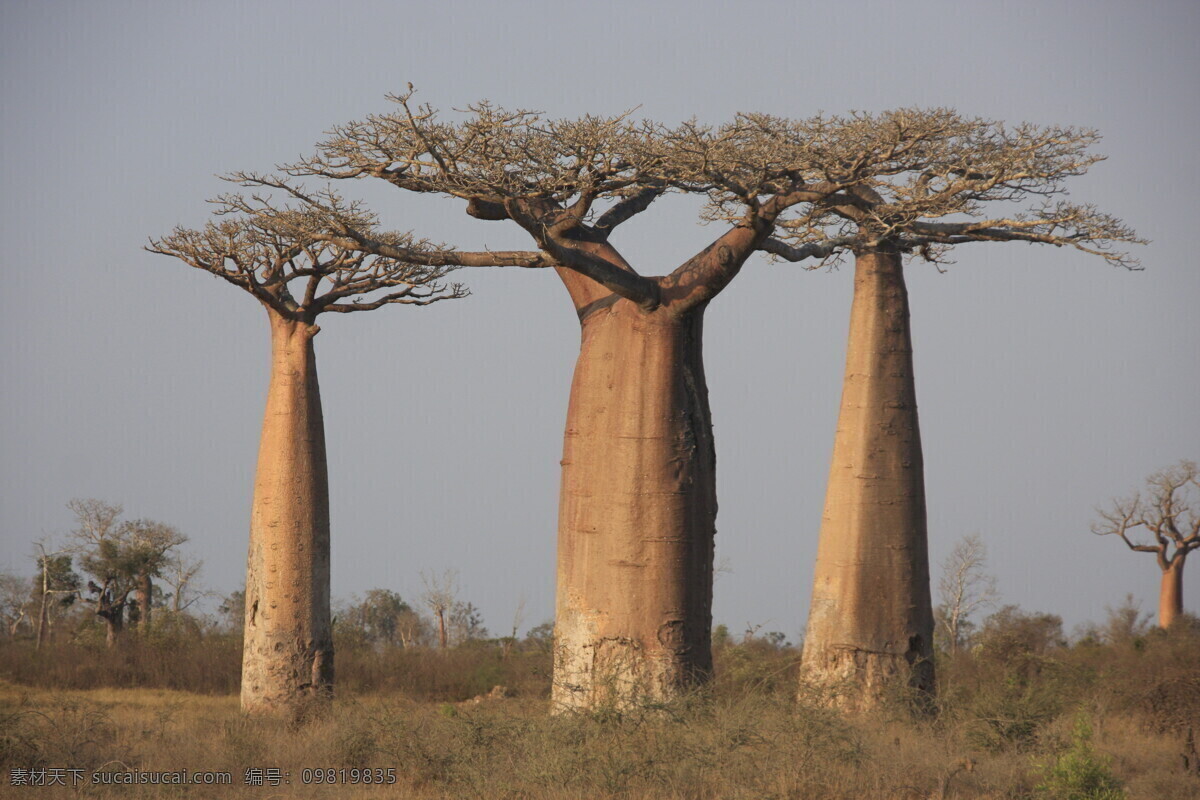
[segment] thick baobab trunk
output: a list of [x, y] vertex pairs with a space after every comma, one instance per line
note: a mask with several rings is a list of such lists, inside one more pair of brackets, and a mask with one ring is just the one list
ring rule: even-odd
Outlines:
[[1160, 593], [1159, 616], [1158, 623], [1160, 628], [1168, 629], [1183, 612], [1183, 584], [1182, 580], [1186, 553], [1178, 551], [1163, 573]]
[[153, 586], [151, 577], [148, 572], [139, 577], [138, 594], [138, 610], [139, 618], [138, 623], [140, 633], [144, 635], [149, 633], [151, 628], [151, 610]]
[[560, 503], [553, 701], [556, 710], [612, 705], [619, 708], [668, 699], [711, 673], [711, 599], [716, 506], [714, 445], [701, 354], [702, 308], [674, 316], [665, 307], [646, 313], [629, 301], [608, 299], [583, 309], [581, 350], [573, 379], [565, 431]]
[[319, 330], [311, 324], [286, 319], [269, 310], [272, 333], [272, 369], [259, 452], [252, 508], [245, 602], [246, 608], [241, 697], [242, 710], [253, 713], [295, 713], [313, 700], [329, 698], [333, 682], [333, 656], [330, 609], [330, 546], [328, 484], [323, 424], [312, 337]]
[[888, 252], [875, 252], [857, 256], [844, 386], [819, 542], [811, 607], [803, 651], [802, 682], [829, 690], [834, 703], [845, 708], [871, 709], [887, 694], [905, 685], [922, 693], [933, 691], [932, 637], [933, 625], [929, 581], [923, 466], [914, 383], [908, 305], [900, 255]]

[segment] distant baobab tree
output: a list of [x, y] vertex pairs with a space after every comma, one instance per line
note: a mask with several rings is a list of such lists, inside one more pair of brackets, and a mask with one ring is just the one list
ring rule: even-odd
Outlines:
[[[824, 180], [848, 201], [815, 203], [808, 217], [791, 223], [791, 232], [803, 241], [840, 241], [837, 250], [854, 253], [855, 275], [843, 391], [830, 470], [801, 669], [803, 681], [833, 690], [837, 705], [862, 708], [874, 706], [899, 678], [919, 695], [933, 691], [932, 635], [934, 623], [930, 597], [923, 459], [918, 421], [904, 258], [910, 254], [938, 263], [953, 246], [978, 242], [1021, 242], [1071, 247], [1133, 270], [1138, 265], [1112, 244], [1142, 242], [1128, 226], [1090, 206], [1061, 201], [1066, 178], [1081, 175], [1102, 157], [1087, 151], [1099, 137], [1093, 130], [1020, 124], [1012, 127], [943, 110], [900, 109], [875, 115], [819, 116], [799, 123], [762, 118], [762, 137], [807, 145], [822, 166]], [[995, 204], [1024, 202], [1031, 205], [1011, 213], [993, 214]]]
[[[313, 339], [320, 330], [315, 321], [321, 313], [350, 313], [395, 304], [421, 305], [465, 296], [460, 284], [444, 284], [445, 270], [347, 250], [316, 238], [327, 219], [309, 210], [270, 208], [270, 214], [257, 211], [267, 199], [226, 196], [217, 201], [219, 219], [200, 230], [177, 228], [169, 235], [150, 242], [148, 251], [174, 257], [245, 290], [265, 308], [271, 332], [271, 370], [252, 503], [245, 603], [245, 627], [241, 698], [242, 710], [254, 713], [294, 713], [329, 696], [334, 681], [330, 605], [330, 528], [326, 449]], [[328, 190], [320, 195], [327, 208], [369, 232], [375, 220]], [[419, 249], [410, 238], [381, 236], [389, 244]]]
[[[556, 709], [668, 699], [711, 673], [711, 608], [716, 505], [714, 444], [701, 348], [704, 311], [755, 251], [783, 252], [795, 260], [829, 253], [832, 242], [789, 245], [773, 238], [794, 208], [816, 201], [855, 202], [814, 175], [803, 151], [763, 142], [749, 117], [712, 130], [692, 123], [672, 129], [622, 116], [553, 120], [525, 110], [508, 111], [484, 102], [470, 106], [454, 121], [442, 121], [434, 109], [411, 104], [411, 91], [392, 98], [398, 110], [336, 127], [312, 158], [284, 169], [291, 177], [378, 178], [404, 191], [454, 196], [476, 219], [514, 223], [529, 235], [537, 250], [490, 259], [491, 265], [556, 268], [583, 329], [581, 347], [571, 386], [562, 458], [553, 700]], [[666, 274], [652, 277], [641, 273], [612, 240], [619, 226], [648, 209], [657, 198], [673, 190], [708, 196], [707, 218], [724, 224], [715, 240]], [[411, 257], [347, 226], [333, 241], [342, 246], [405, 259]], [[281, 187], [286, 179], [257, 179], [250, 182]]]
[[136, 593], [139, 626], [143, 634], [150, 632], [153, 580], [159, 576], [176, 549], [188, 539], [171, 525], [144, 519], [121, 521], [122, 507], [94, 499], [73, 499], [67, 506], [76, 516], [77, 526], [73, 534], [80, 552], [79, 566], [94, 579], [86, 584], [99, 617], [105, 621], [107, 645], [112, 647], [117, 645], [124, 631], [130, 595]]
[[1194, 461], [1184, 460], [1178, 464], [1159, 471], [1147, 478], [1145, 494], [1139, 492], [1126, 499], [1114, 501], [1109, 509], [1099, 511], [1101, 519], [1091, 528], [1096, 535], [1117, 535], [1133, 551], [1154, 553], [1162, 573], [1159, 603], [1158, 626], [1166, 630], [1183, 612], [1183, 575], [1185, 562], [1189, 553], [1200, 548], [1200, 475]]

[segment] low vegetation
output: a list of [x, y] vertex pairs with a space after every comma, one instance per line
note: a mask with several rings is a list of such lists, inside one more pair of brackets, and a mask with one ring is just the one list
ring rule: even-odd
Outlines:
[[[1006, 607], [990, 616], [960, 652], [939, 654], [940, 694], [935, 714], [914, 714], [903, 696], [870, 715], [848, 715], [826, 709], [819, 696], [794, 698], [799, 653], [776, 636], [716, 637], [717, 678], [708, 688], [677, 701], [621, 713], [611, 709], [550, 716], [551, 644], [543, 635], [519, 640], [470, 640], [453, 647], [383, 645], [348, 630], [337, 643], [339, 697], [330, 713], [300, 722], [248, 718], [238, 710], [238, 636], [220, 628], [170, 627], [112, 650], [97, 640], [50, 644], [38, 651], [30, 640], [0, 643], [0, 770], [12, 796], [153, 798], [176, 797], [646, 798], [976, 798], [1185, 800], [1200, 793], [1200, 763], [1194, 741], [1200, 727], [1200, 623], [1187, 616], [1166, 632], [1127, 622], [1127, 609], [1114, 610], [1107, 625], [1083, 630], [1068, 644], [1057, 617]], [[19, 789], [9, 785], [14, 771], [57, 768], [110, 773], [200, 770], [230, 773], [231, 786], [92, 785]], [[351, 783], [366, 767], [395, 785]]]

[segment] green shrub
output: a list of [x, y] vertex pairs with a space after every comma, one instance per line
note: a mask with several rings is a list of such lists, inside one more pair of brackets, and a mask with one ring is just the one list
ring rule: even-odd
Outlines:
[[1043, 767], [1043, 780], [1035, 788], [1036, 796], [1045, 800], [1124, 800], [1126, 796], [1121, 784], [1111, 772], [1110, 759], [1095, 753], [1091, 745], [1092, 730], [1087, 718], [1081, 715], [1076, 721], [1070, 746], [1051, 763]]

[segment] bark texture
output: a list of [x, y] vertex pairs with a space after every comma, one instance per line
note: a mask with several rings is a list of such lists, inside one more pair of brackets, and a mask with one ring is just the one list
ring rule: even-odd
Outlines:
[[272, 365], [253, 496], [245, 598], [246, 608], [241, 697], [242, 710], [252, 713], [295, 713], [332, 694], [333, 654], [329, 600], [330, 560], [329, 504], [325, 441], [313, 343], [317, 328], [308, 322], [287, 319], [271, 309]]
[[618, 708], [668, 699], [711, 673], [712, 573], [716, 507], [714, 445], [701, 352], [703, 304], [678, 314], [669, 304], [648, 312], [628, 300], [572, 292], [582, 320], [582, 344], [572, 384], [564, 440], [560, 505], [553, 703], [556, 710], [610, 706]]
[[1183, 575], [1186, 552], [1177, 552], [1165, 570], [1162, 575], [1158, 621], [1159, 627], [1163, 629], [1168, 629], [1183, 612]]
[[848, 709], [868, 709], [904, 685], [923, 693], [933, 691], [932, 637], [933, 619], [930, 596], [923, 466], [915, 392], [907, 295], [899, 253], [871, 252], [857, 256], [844, 385], [819, 541], [812, 600], [802, 659], [802, 682], [828, 690], [835, 704]]

